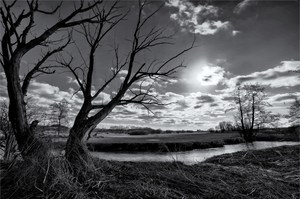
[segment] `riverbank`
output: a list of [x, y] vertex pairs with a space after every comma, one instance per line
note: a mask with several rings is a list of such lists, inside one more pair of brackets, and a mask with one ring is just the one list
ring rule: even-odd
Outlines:
[[[54, 176], [50, 184], [43, 184], [44, 175], [40, 176], [36, 176], [37, 171], [35, 167], [31, 169], [32, 173], [27, 169], [27, 174], [24, 178], [24, 171], [12, 173], [12, 170], [18, 166], [13, 166], [9, 173], [6, 172], [1, 174], [1, 194], [3, 198], [36, 198], [40, 196], [44, 198], [159, 198], [243, 198], [247, 199], [254, 198], [299, 198], [300, 178], [300, 165], [299, 158], [300, 150], [299, 146], [286, 146], [263, 150], [242, 152], [219, 156], [210, 159], [202, 163], [190, 166], [175, 162], [171, 163], [157, 163], [153, 162], [146, 163], [118, 162], [95, 160], [96, 171], [85, 173], [79, 178], [74, 178], [62, 165], [56, 170], [58, 174]], [[9, 174], [8, 178], [9, 180], [5, 180], [5, 174]], [[13, 181], [13, 179], [19, 179], [19, 181]], [[41, 178], [40, 182], [37, 177]]]
[[[196, 149], [203, 149], [219, 147], [226, 145], [244, 143], [244, 141], [238, 131], [230, 131], [232, 132], [204, 133], [181, 133], [161, 134], [139, 135], [133, 135], [123, 134], [119, 135], [106, 133], [107, 134], [98, 134], [97, 137], [93, 137], [86, 143], [90, 151], [101, 152], [169, 152], [188, 151]], [[262, 130], [258, 132], [254, 140], [255, 141], [300, 141], [300, 130], [290, 128], [282, 130], [278, 129], [268, 130]], [[67, 138], [52, 138], [52, 148], [62, 150], [64, 149]]]

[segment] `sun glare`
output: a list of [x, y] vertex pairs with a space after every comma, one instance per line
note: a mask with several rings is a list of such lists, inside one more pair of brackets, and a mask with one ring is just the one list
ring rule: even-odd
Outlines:
[[199, 81], [202, 86], [214, 86], [218, 84], [222, 79], [223, 81], [225, 71], [224, 70], [224, 69], [218, 66], [212, 66], [206, 65], [202, 67], [201, 68], [197, 75], [197, 77], [198, 83]]
[[211, 86], [215, 86], [221, 82], [224, 78], [224, 76], [225, 72], [223, 68], [219, 66], [215, 66], [205, 63], [198, 63], [191, 66], [191, 69], [188, 74], [184, 75], [186, 76], [186, 79], [189, 84], [193, 84], [201, 87], [206, 86], [206, 87]]

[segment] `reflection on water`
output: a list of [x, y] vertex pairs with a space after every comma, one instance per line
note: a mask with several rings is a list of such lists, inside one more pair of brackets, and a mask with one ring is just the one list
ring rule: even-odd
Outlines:
[[107, 160], [122, 161], [145, 162], [164, 162], [179, 161], [189, 165], [195, 164], [199, 162], [205, 161], [205, 160], [214, 156], [219, 155], [241, 151], [250, 150], [262, 149], [269, 148], [286, 145], [296, 145], [300, 144], [300, 142], [266, 142], [258, 141], [251, 144], [244, 144], [246, 143], [231, 145], [226, 145], [223, 147], [218, 148], [202, 149], [190, 151], [181, 152], [159, 153], [123, 153], [101, 152], [92, 152], [92, 156]]

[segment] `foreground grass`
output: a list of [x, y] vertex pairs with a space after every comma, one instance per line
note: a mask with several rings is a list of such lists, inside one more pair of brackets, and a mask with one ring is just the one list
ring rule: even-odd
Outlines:
[[[4, 169], [1, 175], [1, 179], [2, 198], [119, 198], [234, 198], [299, 198], [300, 178], [300, 165], [299, 158], [300, 150], [299, 146], [285, 146], [271, 149], [257, 151], [239, 152], [233, 154], [220, 156], [212, 158], [203, 163], [191, 166], [184, 165], [180, 163], [146, 163], [116, 162], [95, 160], [96, 169], [92, 172], [82, 172], [81, 176], [77, 178], [73, 176], [71, 171], [67, 169], [67, 164], [60, 158], [53, 160], [52, 164], [55, 169], [50, 175], [44, 170], [37, 167], [25, 170], [22, 166], [17, 164], [8, 171]], [[45, 175], [47, 179], [51, 177], [51, 180], [45, 180]]]

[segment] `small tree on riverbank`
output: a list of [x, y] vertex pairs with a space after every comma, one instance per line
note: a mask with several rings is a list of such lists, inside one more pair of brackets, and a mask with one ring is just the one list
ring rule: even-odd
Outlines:
[[236, 105], [237, 113], [235, 116], [236, 124], [240, 130], [241, 134], [246, 142], [252, 142], [254, 139], [259, 128], [266, 124], [271, 124], [278, 120], [280, 116], [272, 114], [270, 111], [266, 111], [265, 108], [266, 106], [270, 106], [266, 101], [265, 89], [262, 85], [258, 84], [247, 84], [243, 85], [237, 85], [234, 94], [234, 101]]

